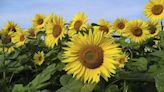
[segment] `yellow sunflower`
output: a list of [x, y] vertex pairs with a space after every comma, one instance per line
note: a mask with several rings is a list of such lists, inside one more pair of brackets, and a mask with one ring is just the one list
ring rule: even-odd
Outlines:
[[46, 19], [45, 15], [41, 14], [36, 14], [32, 21], [32, 23], [33, 27], [37, 29], [38, 30], [42, 30], [45, 26], [45, 17]]
[[124, 54], [120, 55], [117, 59], [118, 63], [119, 61], [118, 66], [120, 68], [124, 68], [125, 63], [128, 62], [128, 55]]
[[93, 33], [90, 31], [89, 30], [89, 34], [84, 34], [84, 36], [80, 34], [76, 35], [72, 37], [70, 42], [67, 43], [67, 47], [64, 48], [64, 56], [63, 54], [64, 59], [62, 62], [66, 63], [65, 72], [66, 70], [68, 74], [73, 74], [73, 77], [77, 76], [76, 77], [76, 79], [80, 79], [84, 81], [84, 83], [88, 82], [89, 83], [98, 83], [100, 80], [100, 76], [101, 76], [107, 81], [108, 81], [108, 77], [116, 73], [116, 66], [118, 62], [113, 58], [116, 57], [121, 53], [121, 49], [119, 47], [118, 49], [118, 44], [116, 44], [115, 45], [114, 40], [106, 38], [104, 33], [103, 32], [95, 31]]
[[62, 36], [63, 37], [65, 32], [64, 21], [62, 17], [60, 16], [54, 15], [52, 22], [48, 22], [46, 29], [46, 31], [45, 44], [49, 47], [53, 48], [55, 44], [58, 44], [58, 42], [61, 38], [62, 40]]
[[148, 28], [146, 27], [148, 27], [147, 23], [143, 22], [145, 21], [139, 20], [132, 20], [134, 21], [130, 21], [127, 26], [126, 31], [127, 31], [127, 35], [132, 41], [136, 43], [140, 43], [144, 41], [148, 38], [149, 34], [148, 36], [149, 33]]
[[114, 29], [117, 33], [121, 35], [126, 34], [126, 30], [125, 29], [127, 25], [128, 21], [129, 20], [125, 19], [117, 18], [114, 22], [114, 26], [113, 24]]
[[12, 42], [16, 44], [15, 45], [16, 47], [20, 47], [20, 46], [24, 45], [27, 40], [27, 35], [25, 31], [20, 31], [16, 32], [14, 37], [12, 38]]
[[35, 28], [30, 28], [26, 30], [27, 34], [27, 37], [32, 38], [36, 38], [36, 36], [38, 32]]
[[4, 30], [9, 31], [16, 32], [21, 30], [20, 26], [17, 24], [11, 21], [8, 21], [5, 26], [4, 29]]
[[150, 36], [151, 37], [153, 37], [157, 35], [161, 30], [161, 25], [157, 22], [149, 21], [148, 24], [148, 28]]
[[70, 23], [69, 31], [69, 35], [72, 36], [78, 32], [78, 31], [83, 29], [87, 27], [87, 23], [86, 25], [87, 21], [87, 15], [86, 14], [82, 12], [78, 12], [74, 17], [71, 24]]
[[40, 66], [44, 61], [44, 52], [43, 51], [39, 52], [39, 50], [36, 54], [35, 52], [33, 59], [35, 60], [33, 62], [38, 65]]
[[100, 26], [96, 26], [95, 25], [94, 30], [101, 31], [102, 31], [107, 34], [110, 34], [114, 31], [111, 23], [110, 22], [103, 19], [100, 19], [97, 24]]
[[148, 2], [145, 6], [144, 12], [147, 17], [151, 20], [154, 21], [158, 21], [164, 18], [164, 0], [150, 0], [150, 2]]
[[[8, 44], [9, 46], [5, 46], [4, 49], [2, 46], [0, 49], [1, 53], [3, 50], [4, 52], [9, 54], [15, 50], [14, 46], [13, 46], [11, 41], [13, 33], [13, 31], [7, 32], [9, 31], [3, 30], [2, 30], [0, 34], [1, 42], [1, 44], [6, 45]], [[9, 44], [10, 44], [11, 45], [9, 45]]]

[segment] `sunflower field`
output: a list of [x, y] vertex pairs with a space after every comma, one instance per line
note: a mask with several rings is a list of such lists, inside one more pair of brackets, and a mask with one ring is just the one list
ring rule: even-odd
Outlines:
[[22, 29], [19, 25], [12, 21], [7, 22], [0, 32], [0, 92], [164, 92], [164, 24], [162, 21], [164, 18], [164, 0], [151, 0], [145, 4], [144, 13], [148, 20], [135, 19], [137, 20], [130, 20], [122, 18], [118, 18], [112, 22], [110, 22], [104, 19], [99, 19], [97, 23], [88, 23], [88, 16], [83, 12], [78, 12], [70, 22], [66, 22], [61, 16], [53, 13], [46, 16], [43, 14], [36, 14], [32, 20], [32, 26], [27, 29]]

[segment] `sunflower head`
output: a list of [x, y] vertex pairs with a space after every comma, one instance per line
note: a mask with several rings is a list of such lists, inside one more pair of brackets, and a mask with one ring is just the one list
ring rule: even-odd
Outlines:
[[13, 35], [13, 32], [12, 31], [2, 30], [0, 36], [2, 44], [7, 44], [11, 43], [11, 39]]
[[8, 21], [5, 26], [4, 29], [4, 30], [9, 31], [16, 32], [21, 30], [20, 26], [17, 24], [11, 21]]
[[27, 33], [24, 31], [18, 31], [20, 32], [16, 32], [14, 37], [12, 38], [12, 42], [15, 43], [16, 47], [19, 47], [24, 45], [27, 40]]
[[55, 44], [58, 44], [58, 42], [61, 38], [62, 40], [63, 35], [64, 37], [65, 32], [64, 21], [62, 17], [60, 16], [55, 15], [54, 17], [53, 15], [53, 18], [51, 22], [48, 22], [46, 29], [46, 33], [45, 42], [47, 46], [53, 48]]
[[8, 45], [3, 48], [1, 46], [0, 51], [2, 52], [3, 51], [8, 54], [9, 54], [15, 50], [13, 44], [12, 46], [12, 41], [11, 41], [13, 33], [12, 31], [8, 32], [10, 31], [3, 30], [0, 32], [1, 44], [6, 45]]
[[158, 21], [164, 18], [164, 0], [150, 0], [150, 2], [148, 2], [145, 6], [145, 8], [144, 12], [147, 17], [151, 20], [154, 21]]
[[32, 23], [33, 27], [37, 29], [38, 30], [42, 30], [45, 26], [45, 17], [46, 19], [45, 15], [41, 14], [36, 14], [32, 21]]
[[86, 25], [87, 21], [87, 15], [86, 14], [82, 12], [78, 12], [74, 17], [70, 25], [69, 30], [69, 35], [71, 36], [75, 34], [79, 31], [85, 28], [87, 28], [87, 23]]
[[33, 57], [34, 61], [33, 61], [35, 64], [40, 66], [44, 61], [44, 52], [42, 50], [41, 52], [39, 51], [33, 55], [35, 56]]
[[111, 23], [110, 22], [103, 19], [101, 19], [98, 21], [98, 25], [100, 26], [95, 26], [94, 28], [95, 30], [104, 32], [106, 34], [110, 34], [114, 31]]
[[27, 29], [26, 33], [27, 31], [27, 37], [32, 38], [36, 38], [37, 32], [38, 31], [34, 28], [31, 28]]
[[126, 29], [128, 38], [130, 38], [133, 42], [140, 43], [144, 41], [148, 38], [148, 35], [149, 33], [147, 29], [149, 29], [147, 27], [147, 23], [143, 22], [145, 21], [139, 20], [132, 20], [134, 21], [130, 21], [127, 26]]
[[126, 34], [126, 30], [125, 29], [127, 25], [128, 21], [129, 20], [125, 19], [117, 18], [114, 22], [114, 26], [113, 24], [114, 29], [117, 33], [121, 35]]
[[129, 57], [127, 56], [129, 55], [124, 54], [120, 55], [117, 59], [118, 63], [119, 61], [118, 66], [120, 68], [124, 68], [125, 63], [128, 62]]
[[115, 44], [114, 40], [112, 39], [106, 38], [106, 34], [103, 32], [99, 31], [95, 31], [93, 32], [89, 31], [89, 34], [83, 34], [85, 35], [78, 34], [72, 37], [70, 42], [66, 43], [68, 47], [63, 48], [65, 49], [64, 55], [64, 59], [62, 62], [66, 63], [66, 65], [65, 70], [66, 70], [68, 74], [73, 74], [73, 77], [75, 77], [84, 81], [84, 82], [93, 83], [98, 83], [100, 80], [100, 76], [101, 76], [107, 81], [110, 76], [116, 73], [115, 69], [118, 62], [117, 62], [114, 57], [118, 57], [119, 56], [121, 52], [120, 48], [118, 48], [118, 44]]
[[157, 35], [161, 30], [161, 25], [157, 22], [149, 21], [148, 24], [148, 28], [150, 36], [151, 37], [153, 37]]

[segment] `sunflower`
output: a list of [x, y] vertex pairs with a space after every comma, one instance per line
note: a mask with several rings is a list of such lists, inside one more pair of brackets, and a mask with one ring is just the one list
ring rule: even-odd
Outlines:
[[153, 37], [157, 35], [161, 30], [161, 25], [157, 22], [149, 21], [148, 24], [148, 28], [150, 36], [151, 37]]
[[65, 32], [64, 21], [62, 17], [60, 16], [54, 15], [53, 20], [52, 18], [52, 22], [48, 22], [46, 29], [46, 31], [45, 44], [49, 47], [53, 48], [55, 44], [58, 44], [58, 42], [61, 38], [62, 40], [62, 36], [63, 37]]
[[37, 29], [38, 30], [42, 30], [45, 26], [45, 17], [46, 19], [45, 15], [41, 14], [36, 14], [32, 21], [32, 23], [33, 27]]
[[87, 23], [86, 25], [87, 21], [87, 15], [86, 14], [82, 12], [78, 12], [74, 17], [71, 24], [70, 23], [69, 31], [69, 35], [72, 36], [75, 34], [79, 31], [87, 27]]
[[27, 37], [32, 38], [36, 38], [36, 36], [38, 32], [35, 28], [31, 28], [27, 29], [26, 33], [27, 31]]
[[13, 36], [11, 35], [13, 35], [13, 31], [9, 31], [11, 32], [4, 30], [2, 30], [0, 34], [1, 41], [1, 45], [2, 43], [4, 47], [2, 47], [1, 46], [0, 51], [4, 51], [4, 52], [9, 54], [15, 50], [14, 46], [12, 44], [11, 40]]
[[36, 54], [35, 52], [33, 59], [35, 60], [33, 62], [38, 65], [40, 66], [44, 61], [44, 52], [43, 51], [39, 52], [39, 50]]
[[64, 59], [62, 62], [66, 63], [65, 70], [69, 74], [73, 74], [73, 77], [77, 76], [75, 77], [78, 79], [80, 79], [84, 81], [84, 83], [88, 82], [89, 83], [98, 83], [100, 80], [100, 76], [102, 76], [107, 82], [109, 77], [117, 72], [114, 70], [116, 69], [116, 65], [118, 62], [113, 58], [119, 56], [120, 52], [121, 54], [121, 50], [122, 49], [118, 48], [118, 44], [116, 44], [115, 45], [114, 40], [106, 38], [104, 33], [103, 32], [95, 31], [93, 33], [90, 31], [89, 30], [89, 34], [84, 34], [84, 36], [80, 34], [76, 35], [71, 38], [71, 41], [67, 43], [67, 46], [69, 47], [65, 47], [64, 50], [65, 50], [63, 55]]
[[102, 31], [107, 34], [110, 34], [114, 31], [111, 23], [110, 22], [103, 19], [100, 19], [97, 24], [100, 26], [94, 26], [94, 30], [101, 31]]
[[16, 47], [20, 47], [20, 46], [24, 45], [27, 40], [27, 35], [25, 31], [19, 31], [17, 32], [16, 32], [14, 37], [12, 39], [13, 44], [14, 43]]
[[150, 0], [150, 2], [148, 2], [145, 6], [144, 12], [147, 17], [151, 20], [154, 21], [158, 21], [164, 18], [164, 0]]
[[128, 55], [124, 54], [120, 55], [117, 59], [118, 63], [119, 61], [118, 66], [120, 68], [124, 68], [125, 62], [128, 62]]
[[114, 22], [114, 26], [113, 24], [114, 29], [117, 33], [121, 35], [126, 34], [126, 30], [125, 29], [127, 25], [128, 21], [129, 20], [125, 19], [117, 18]]
[[21, 30], [20, 26], [17, 24], [11, 21], [8, 21], [5, 26], [4, 29], [4, 30], [9, 31], [16, 32]]
[[133, 42], [138, 43], [140, 43], [144, 41], [148, 38], [149, 34], [148, 36], [149, 33], [148, 28], [146, 27], [148, 27], [147, 23], [143, 22], [145, 21], [139, 20], [132, 20], [134, 21], [130, 21], [128, 24], [126, 29], [128, 38], [130, 38]]

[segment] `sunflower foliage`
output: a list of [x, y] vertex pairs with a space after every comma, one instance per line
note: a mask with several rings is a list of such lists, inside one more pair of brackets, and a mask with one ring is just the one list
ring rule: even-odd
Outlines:
[[164, 72], [164, 26], [162, 21], [164, 18], [164, 0], [150, 0], [145, 4], [144, 13], [148, 19], [144, 20], [138, 19], [134, 20], [130, 20], [122, 18], [118, 18], [112, 22], [100, 18], [97, 23], [88, 23], [88, 18], [86, 14], [82, 12], [77, 13], [70, 22], [66, 22], [61, 16], [53, 13], [46, 16], [43, 14], [36, 14], [32, 20], [32, 26], [27, 29], [22, 29], [19, 25], [12, 21], [7, 22], [0, 32], [0, 92], [164, 92], [164, 78], [163, 80]]

